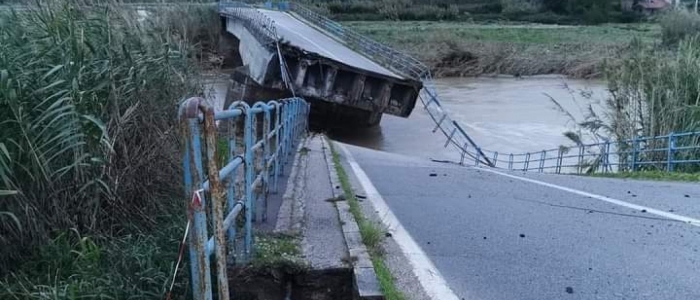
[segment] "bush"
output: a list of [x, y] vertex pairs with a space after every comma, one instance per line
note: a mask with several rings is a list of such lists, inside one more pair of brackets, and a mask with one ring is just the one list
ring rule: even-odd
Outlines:
[[510, 17], [511, 20], [529, 22], [533, 23], [552, 24], [576, 24], [577, 20], [569, 16], [556, 14], [552, 12], [545, 12], [541, 13], [515, 16]]
[[700, 16], [685, 10], [675, 10], [666, 14], [659, 20], [662, 28], [662, 40], [665, 45], [674, 45], [685, 38], [690, 36], [694, 36], [700, 33]]
[[410, 0], [381, 0], [378, 5], [379, 7], [379, 13], [386, 18], [392, 20], [399, 20], [399, 14], [412, 4]]
[[433, 6], [416, 6], [405, 9], [398, 14], [398, 19], [403, 20], [456, 20], [459, 16], [459, 10], [454, 6], [450, 6], [449, 8], [445, 9]]
[[135, 10], [114, 4], [90, 6], [82, 2], [63, 0], [39, 2], [23, 11], [7, 11], [0, 16], [0, 173], [0, 190], [17, 191], [14, 195], [0, 195], [0, 271], [10, 271], [13, 265], [57, 232], [74, 228], [86, 234], [118, 234], [134, 228], [145, 229], [156, 225], [155, 217], [181, 205], [171, 200], [179, 198], [181, 190], [176, 115], [177, 100], [201, 89], [197, 83], [198, 69], [193, 58], [200, 57], [205, 50], [202, 46], [214, 47], [218, 23], [215, 8], [201, 9], [174, 6], [154, 12], [147, 18], [140, 17]]
[[511, 15], [532, 14], [540, 12], [542, 8], [542, 4], [540, 0], [502, 0], [500, 1], [502, 8], [502, 13], [506, 15]]
[[[43, 246], [22, 265], [21, 269], [5, 277], [0, 277], [0, 299], [162, 299], [168, 290], [175, 268], [174, 262], [178, 256], [178, 239], [183, 233], [184, 215], [174, 216], [168, 222], [176, 220], [181, 222], [161, 227], [155, 235], [136, 234], [113, 238], [83, 236], [75, 230], [63, 232]], [[175, 280], [173, 292], [175, 299], [187, 299], [189, 280], [186, 260], [180, 267], [178, 275]]]
[[639, 41], [635, 41], [629, 50], [630, 54], [619, 63], [607, 67], [608, 85], [612, 96], [607, 105], [611, 120], [611, 135], [620, 141], [632, 139], [638, 136], [660, 136], [675, 132], [688, 132], [700, 129], [700, 104], [698, 100], [700, 96], [700, 40], [692, 38], [681, 41], [677, 50], [654, 50], [645, 48]]

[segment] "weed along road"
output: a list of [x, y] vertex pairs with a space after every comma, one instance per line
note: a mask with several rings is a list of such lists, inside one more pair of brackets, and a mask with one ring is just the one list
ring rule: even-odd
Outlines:
[[458, 166], [336, 143], [344, 165], [358, 194], [363, 194], [381, 219], [409, 262], [416, 276], [428, 295], [434, 299], [654, 299], [700, 299], [700, 197], [700, 188], [697, 184], [629, 181], [618, 179], [588, 178], [560, 175], [509, 173], [494, 170]]

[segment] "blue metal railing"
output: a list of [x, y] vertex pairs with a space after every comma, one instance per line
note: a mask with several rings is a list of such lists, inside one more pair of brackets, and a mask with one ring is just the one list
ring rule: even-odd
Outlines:
[[[608, 142], [578, 145], [525, 153], [500, 153], [496, 151], [483, 150], [481, 155], [488, 155], [492, 162], [494, 167], [511, 170], [562, 173], [600, 173], [651, 170], [696, 172], [700, 170], [700, 132], [689, 132], [687, 133], [672, 133], [664, 136], [648, 137], [640, 137], [619, 142]], [[465, 149], [475, 157], [480, 155], [473, 149]], [[468, 163], [463, 154], [460, 164]], [[478, 165], [480, 160], [475, 159], [473, 164]]]
[[[194, 299], [212, 299], [212, 287], [210, 257], [214, 253], [217, 272], [218, 299], [228, 299], [227, 258], [236, 263], [249, 261], [254, 250], [252, 224], [259, 215], [263, 222], [267, 219], [267, 194], [277, 191], [279, 177], [285, 162], [292, 153], [294, 145], [306, 131], [309, 107], [302, 98], [293, 98], [267, 102], [258, 102], [251, 106], [243, 102], [235, 102], [226, 110], [218, 112], [204, 99], [195, 97], [181, 103], [179, 114], [184, 144], [183, 158], [185, 191], [187, 198], [188, 229], [192, 228], [188, 235], [189, 258]], [[241, 212], [245, 212], [243, 218], [242, 250], [238, 248], [239, 232], [235, 220], [240, 217]], [[214, 237], [208, 237], [208, 228], [214, 228]], [[206, 206], [211, 201], [210, 208]], [[256, 209], [259, 204], [262, 208]]]

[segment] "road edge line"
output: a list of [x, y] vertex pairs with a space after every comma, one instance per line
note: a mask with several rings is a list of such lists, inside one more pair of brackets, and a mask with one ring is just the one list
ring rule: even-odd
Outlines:
[[652, 214], [672, 220], [688, 224], [694, 226], [700, 227], [700, 220], [672, 213], [657, 209], [623, 201], [621, 200], [608, 197], [583, 191], [537, 180], [505, 173], [486, 168], [471, 167], [474, 169], [491, 173], [522, 181], [547, 187], [587, 197], [636, 210]]
[[440, 300], [458, 300], [460, 299], [447, 284], [447, 283], [430, 259], [415, 241], [389, 208], [385, 201], [362, 168], [361, 168], [348, 149], [342, 143], [335, 143], [343, 152], [346, 160], [352, 169], [355, 176], [364, 189], [367, 198], [377, 212], [382, 222], [392, 234], [392, 238], [398, 245], [409, 262], [412, 267], [412, 272], [421, 284], [423, 289], [431, 299]]

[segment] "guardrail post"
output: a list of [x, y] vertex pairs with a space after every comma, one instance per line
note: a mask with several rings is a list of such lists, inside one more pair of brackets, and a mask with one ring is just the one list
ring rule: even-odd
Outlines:
[[556, 169], [555, 173], [560, 175], [563, 162], [563, 150], [560, 146], [558, 153], [557, 161], [556, 165]]
[[460, 165], [464, 165], [464, 162], [468, 147], [468, 143], [465, 143], [463, 148], [461, 152]]
[[188, 220], [192, 227], [188, 239], [188, 246], [190, 262], [191, 279], [193, 288], [193, 295], [195, 299], [212, 300], [210, 264], [206, 254], [206, 244], [208, 239], [205, 204], [206, 200], [202, 192], [198, 192], [202, 186], [204, 179], [200, 133], [200, 124], [198, 119], [200, 98], [191, 98], [182, 103], [180, 109], [181, 127], [185, 137], [183, 162], [186, 202]]
[[447, 147], [448, 146], [451, 141], [452, 143], [452, 138], [454, 137], [454, 133], [455, 134], [457, 129], [455, 128], [454, 128], [448, 138], [444, 146], [445, 147]]
[[226, 232], [223, 225], [224, 217], [224, 205], [225, 201], [219, 175], [217, 146], [217, 140], [216, 136], [217, 130], [216, 124], [214, 118], [214, 108], [208, 105], [204, 111], [204, 133], [206, 145], [209, 185], [212, 205], [215, 249], [214, 250], [217, 273], [218, 299], [223, 300], [229, 300], [229, 293], [227, 273], [226, 252]]
[[527, 154], [526, 152], [526, 157], [524, 166], [523, 171], [528, 171], [529, 169], [530, 155], [529, 151]]
[[579, 174], [583, 173], [583, 167], [584, 151], [584, 147], [585, 146], [581, 145], [579, 147], [578, 163], [577, 170], [577, 174]]
[[545, 161], [546, 159], [546, 155], [547, 151], [545, 150], [543, 150], [541, 154], [540, 162], [539, 167], [539, 172], [542, 173], [543, 173]]
[[[231, 126], [228, 130], [228, 163], [232, 162], [236, 157], [237, 144], [236, 140], [237, 138], [238, 120], [236, 118], [230, 122]], [[227, 208], [228, 214], [232, 212], [236, 203], [236, 187], [235, 189], [236, 172], [232, 172], [226, 181], [227, 183]], [[235, 244], [236, 234], [236, 226], [231, 226], [227, 229], [228, 233], [228, 246], [233, 254], [232, 260], [235, 264], [237, 257]]]
[[633, 151], [631, 164], [631, 168], [633, 172], [637, 171], [637, 165], [639, 146], [639, 141], [638, 137], [635, 137], [633, 141]]
[[262, 105], [264, 113], [263, 128], [263, 139], [265, 142], [263, 143], [262, 176], [262, 192], [261, 190], [263, 200], [262, 207], [262, 221], [265, 222], [267, 221], [267, 209], [268, 205], [267, 200], [269, 192], [270, 182], [270, 169], [268, 164], [270, 157], [270, 139], [271, 121], [270, 106], [266, 104]]
[[281, 115], [280, 109], [282, 104], [275, 102], [275, 147], [274, 154], [275, 158], [274, 165], [274, 178], [273, 182], [274, 188], [274, 192], [277, 193], [279, 192], [279, 179], [281, 168], [282, 158], [280, 157], [282, 154], [280, 150], [282, 149], [281, 144], [281, 136], [280, 136], [282, 128]]
[[493, 167], [497, 168], [498, 159], [498, 155], [499, 155], [497, 151], [495, 153], [494, 151], [493, 162]]
[[480, 162], [481, 153], [481, 149], [478, 147], [476, 148], [475, 159], [475, 166], [479, 166]]
[[434, 133], [439, 129], [443, 121], [446, 119], [447, 115], [448, 114], [444, 114], [441, 119], [437, 122], [436, 127], [431, 131]]
[[667, 171], [669, 172], [673, 172], [674, 170], [674, 156], [675, 140], [675, 136], [673, 132], [671, 132], [668, 137], [668, 143], [667, 164]]
[[511, 153], [509, 156], [509, 162], [508, 166], [509, 170], [513, 171], [513, 165], [514, 155]]
[[246, 115], [244, 132], [245, 154], [245, 224], [244, 253], [246, 261], [250, 260], [253, 251], [252, 244], [252, 221], [254, 217], [254, 209], [253, 205], [254, 199], [254, 193], [252, 185], [254, 181], [254, 160], [252, 147], [254, 143], [253, 140], [253, 120], [254, 114], [250, 108], [246, 108]]
[[603, 172], [606, 173], [609, 171], [610, 167], [610, 142], [606, 140], [603, 151], [604, 152], [603, 161]]

